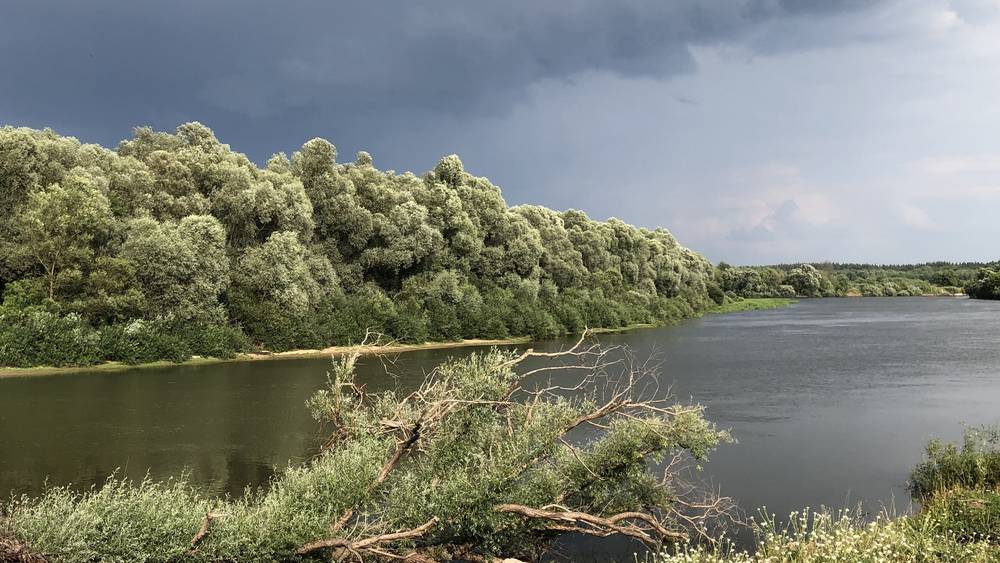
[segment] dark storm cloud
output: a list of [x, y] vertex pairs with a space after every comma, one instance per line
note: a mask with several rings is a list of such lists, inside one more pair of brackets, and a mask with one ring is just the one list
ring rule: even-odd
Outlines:
[[526, 2], [286, 2], [252, 3], [221, 0], [174, 2], [21, 2], [7, 3], [0, 19], [0, 121], [36, 127], [49, 127], [105, 144], [114, 144], [139, 123], [170, 130], [180, 122], [197, 119], [213, 127], [221, 138], [260, 161], [276, 150], [291, 150], [313, 135], [388, 151], [378, 155], [385, 166], [427, 168], [433, 163], [408, 159], [408, 147], [419, 143], [424, 151], [451, 152], [457, 147], [434, 146], [434, 124], [440, 119], [502, 115], [524, 98], [527, 88], [543, 79], [570, 80], [582, 73], [597, 71], [637, 77], [666, 77], [694, 69], [689, 45], [740, 41], [767, 21], [808, 16], [824, 17], [861, 8], [869, 3], [778, 0], [730, 1]]

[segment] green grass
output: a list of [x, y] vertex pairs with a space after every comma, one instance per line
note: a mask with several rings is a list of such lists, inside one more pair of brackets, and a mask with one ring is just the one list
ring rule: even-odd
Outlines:
[[709, 309], [707, 313], [727, 313], [775, 309], [790, 306], [798, 301], [790, 298], [747, 298], [736, 301], [728, 300], [722, 304]]
[[954, 536], [958, 542], [986, 542], [992, 544], [1000, 544], [1000, 492], [989, 490], [957, 488], [936, 493], [924, 508], [921, 517], [938, 534]]
[[966, 489], [997, 490], [1000, 486], [1000, 428], [992, 427], [972, 427], [966, 429], [963, 442], [960, 446], [935, 440], [931, 441], [927, 446], [924, 458], [912, 471], [910, 479], [910, 488], [912, 496], [919, 500], [928, 499], [942, 491], [949, 491], [957, 488]]
[[754, 526], [757, 536], [757, 549], [751, 552], [719, 547], [681, 545], [667, 548], [660, 554], [649, 559], [653, 563], [995, 563], [1000, 560], [1000, 547], [989, 541], [978, 541], [973, 538], [986, 538], [981, 533], [982, 527], [990, 525], [981, 518], [974, 522], [971, 530], [968, 522], [951, 522], [943, 527], [925, 514], [895, 518], [882, 513], [873, 520], [868, 520], [859, 512], [849, 512], [793, 513], [787, 525], [777, 525], [773, 520], [757, 521]]

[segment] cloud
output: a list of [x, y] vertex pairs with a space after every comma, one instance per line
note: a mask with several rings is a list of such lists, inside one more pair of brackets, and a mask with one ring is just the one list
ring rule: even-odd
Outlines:
[[607, 72], [626, 77], [668, 77], [696, 71], [689, 46], [743, 41], [770, 20], [815, 14], [819, 17], [861, 9], [859, 3], [706, 0], [597, 2], [574, 0], [552, 3], [526, 1], [500, 4], [444, 1], [346, 4], [307, 0], [293, 4], [187, 0], [165, 4], [96, 0], [85, 3], [15, 3], [0, 20], [0, 71], [7, 84], [0, 89], [0, 117], [25, 116], [36, 125], [81, 132], [98, 141], [114, 143], [137, 123], [171, 128], [179, 120], [199, 118], [225, 133], [242, 134], [241, 146], [259, 161], [291, 141], [300, 143], [316, 130], [367, 138], [398, 133], [398, 129], [455, 116], [503, 115], [525, 99], [531, 86], [545, 80], [571, 80], [585, 73]]
[[327, 137], [346, 155], [369, 149], [381, 167], [422, 172], [444, 154], [459, 152], [468, 169], [499, 184], [509, 202], [580, 208], [597, 218], [615, 216], [642, 226], [666, 225], [688, 246], [732, 263], [841, 260], [991, 259], [999, 232], [992, 203], [1000, 197], [999, 76], [982, 70], [1000, 66], [1000, 8], [991, 0], [866, 1], [746, 0], [650, 0], [487, 3], [432, 0], [417, 3], [243, 2], [227, 0], [148, 3], [93, 0], [86, 3], [16, 2], [5, 8], [0, 31], [0, 121], [60, 131], [112, 146], [138, 124], [169, 130], [185, 120], [203, 120], [223, 140], [260, 163], [276, 150], [291, 151], [313, 136]]
[[899, 208], [900, 217], [905, 224], [916, 229], [929, 230], [935, 230], [937, 227], [924, 210], [914, 205], [904, 204]]
[[781, 231], [794, 226], [794, 216], [799, 207], [794, 200], [789, 199], [784, 201], [775, 209], [751, 227], [734, 229], [728, 235], [728, 240], [741, 242], [766, 241], [773, 240]]

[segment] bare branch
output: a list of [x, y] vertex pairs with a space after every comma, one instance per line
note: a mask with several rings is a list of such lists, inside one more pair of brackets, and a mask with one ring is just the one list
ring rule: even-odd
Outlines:
[[196, 547], [198, 544], [209, 532], [210, 525], [213, 520], [220, 517], [225, 516], [225, 514], [213, 512], [206, 512], [201, 525], [197, 533], [193, 537], [190, 543], [190, 547], [188, 552], [189, 556], [197, 551]]
[[502, 504], [494, 507], [497, 512], [518, 514], [528, 518], [551, 521], [554, 523], [548, 528], [559, 531], [571, 531], [603, 537], [614, 534], [621, 534], [641, 541], [649, 545], [654, 545], [664, 540], [682, 541], [687, 539], [687, 533], [669, 529], [650, 514], [639, 512], [626, 512], [607, 517], [602, 517], [580, 511], [539, 509], [517, 504]]
[[306, 555], [320, 550], [332, 548], [350, 553], [357, 553], [370, 552], [382, 544], [419, 538], [437, 524], [438, 518], [434, 517], [422, 525], [412, 529], [399, 532], [388, 533], [355, 540], [340, 538], [322, 540], [306, 544], [296, 550], [296, 555]]

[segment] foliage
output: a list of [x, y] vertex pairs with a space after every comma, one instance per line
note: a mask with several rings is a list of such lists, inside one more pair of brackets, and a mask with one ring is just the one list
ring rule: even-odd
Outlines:
[[929, 499], [924, 507], [921, 520], [933, 528], [935, 532], [953, 537], [960, 542], [986, 542], [996, 545], [1000, 544], [1000, 491], [984, 489], [968, 489], [956, 487], [951, 489], [941, 491]]
[[753, 553], [731, 549], [686, 545], [666, 550], [654, 558], [657, 563], [915, 563], [988, 563], [997, 561], [1000, 556], [1000, 548], [987, 542], [968, 542], [952, 532], [936, 530], [933, 526], [925, 526], [925, 521], [920, 517], [889, 518], [881, 514], [873, 520], [867, 521], [852, 512], [832, 513], [828, 512], [810, 513], [792, 513], [786, 526], [778, 525], [771, 517], [756, 524], [757, 548]]
[[794, 299], [782, 298], [750, 298], [746, 299], [727, 300], [724, 304], [711, 308], [707, 311], [711, 313], [726, 313], [748, 311], [765, 310], [785, 307], [798, 302]]
[[[714, 268], [701, 256], [680, 246], [667, 230], [637, 229], [619, 220], [594, 221], [578, 210], [559, 212], [536, 206], [508, 207], [496, 186], [467, 172], [457, 155], [446, 156], [424, 176], [375, 169], [371, 156], [360, 152], [355, 162], [338, 163], [336, 147], [323, 139], [311, 139], [289, 157], [278, 153], [262, 168], [217, 140], [211, 130], [199, 123], [186, 123], [170, 134], [140, 127], [113, 151], [47, 131], [0, 127], [0, 283], [7, 310], [40, 307], [57, 317], [76, 314], [89, 331], [108, 332], [94, 359], [79, 357], [77, 364], [116, 358], [180, 358], [198, 351], [180, 333], [184, 322], [242, 330], [251, 339], [242, 346], [281, 350], [355, 343], [372, 327], [402, 341], [518, 336], [546, 337], [582, 330], [585, 326], [613, 328], [638, 323], [671, 323], [725, 300], [716, 285]], [[129, 330], [156, 325], [160, 341], [140, 349], [122, 340]], [[63, 352], [39, 350], [18, 360], [50, 364], [59, 361]]]
[[130, 364], [139, 364], [162, 360], [181, 362], [194, 356], [222, 358], [230, 358], [247, 346], [246, 337], [239, 331], [229, 326], [202, 322], [170, 321], [163, 319], [144, 320], [138, 319], [126, 323], [110, 325], [100, 331], [101, 349], [105, 359]]
[[910, 491], [916, 499], [928, 499], [938, 492], [955, 488], [980, 489], [984, 488], [989, 489], [1000, 487], [1000, 429], [992, 427], [967, 428], [961, 449], [954, 444], [933, 440], [927, 446], [924, 460], [915, 467], [910, 476]]
[[29, 367], [42, 364], [57, 366], [68, 366], [89, 365], [97, 363], [102, 359], [100, 349], [100, 335], [77, 314], [59, 315], [40, 308], [29, 308], [10, 312], [0, 309], [0, 365], [15, 367]]
[[[717, 278], [723, 291], [730, 297], [756, 298], [761, 297], [793, 297], [797, 295], [812, 297], [845, 296], [887, 296], [949, 295], [962, 292], [962, 284], [969, 284], [966, 291], [988, 294], [990, 290], [968, 289], [983, 283], [986, 288], [989, 282], [975, 282], [987, 279], [990, 270], [974, 263], [955, 264], [939, 262], [913, 265], [886, 265], [819, 263], [810, 264], [734, 267], [721, 262], [717, 269]], [[995, 286], [1000, 286], [1000, 277], [998, 277]]]
[[112, 222], [110, 205], [106, 196], [86, 173], [75, 169], [63, 179], [63, 184], [54, 183], [29, 193], [20, 213], [14, 215], [14, 227], [17, 245], [16, 252], [22, 253], [29, 262], [42, 268], [48, 281], [48, 296], [53, 299], [56, 276], [64, 269], [82, 265], [92, 259], [96, 247], [101, 246], [109, 235]]
[[210, 507], [208, 502], [200, 498], [184, 484], [178, 481], [159, 484], [144, 481], [134, 486], [126, 481], [112, 477], [104, 486], [81, 495], [66, 488], [52, 488], [40, 499], [20, 499], [10, 508], [17, 516], [14, 526], [15, 533], [22, 538], [30, 538], [29, 545], [53, 559], [61, 561], [98, 561], [117, 562], [173, 560], [183, 555], [192, 535], [190, 530], [198, 526], [203, 515]]
[[[515, 368], [533, 354], [495, 351], [440, 365], [415, 392], [368, 395], [354, 383], [354, 355], [335, 364], [329, 375], [331, 384], [308, 401], [316, 417], [333, 432], [325, 450], [309, 464], [288, 468], [266, 488], [237, 499], [206, 499], [180, 481], [132, 484], [116, 479], [80, 495], [58, 487], [35, 499], [21, 497], [8, 506], [6, 528], [34, 551], [64, 562], [149, 560], [266, 561], [333, 555], [338, 559], [402, 556], [415, 551], [435, 558], [534, 555], [566, 528], [596, 535], [618, 532], [652, 544], [687, 536], [682, 520], [695, 526], [689, 531], [702, 532], [713, 511], [679, 513], [681, 499], [723, 510], [725, 502], [709, 497], [690, 498], [679, 480], [676, 463], [657, 471], [653, 462], [688, 457], [701, 460], [728, 435], [704, 419], [702, 407], [678, 405], [649, 393], [648, 374], [628, 369], [609, 376], [606, 367], [621, 364], [597, 349], [579, 345], [562, 356], [578, 368], [558, 374], [562, 383], [582, 372], [578, 383], [592, 390], [575, 399], [549, 389], [547, 382], [529, 387], [527, 373], [519, 375]], [[597, 433], [586, 439], [574, 431], [593, 422]]]
[[977, 273], [976, 277], [965, 286], [965, 291], [971, 298], [986, 299], [1000, 299], [1000, 269], [986, 268], [982, 268]]

